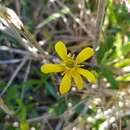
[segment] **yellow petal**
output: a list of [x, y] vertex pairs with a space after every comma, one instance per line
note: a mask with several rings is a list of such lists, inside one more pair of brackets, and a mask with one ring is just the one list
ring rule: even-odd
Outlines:
[[58, 72], [64, 71], [64, 67], [62, 65], [58, 64], [45, 64], [41, 66], [41, 72], [45, 73]]
[[88, 48], [85, 48], [77, 55], [76, 60], [77, 65], [78, 64], [84, 61], [93, 56], [94, 52], [95, 51], [91, 48], [87, 47]]
[[65, 44], [61, 41], [60, 41], [56, 43], [55, 48], [56, 51], [60, 58], [64, 60], [67, 58], [67, 50]]
[[78, 68], [77, 71], [86, 78], [87, 78], [89, 82], [95, 83], [96, 82], [96, 78], [93, 73], [87, 70], [80, 68]]
[[78, 89], [82, 89], [83, 87], [83, 80], [79, 73], [75, 72], [71, 74], [73, 75], [72, 76], [76, 85]]
[[61, 81], [59, 90], [60, 92], [60, 94], [64, 94], [68, 92], [70, 90], [71, 86], [71, 76], [69, 74], [65, 74]]

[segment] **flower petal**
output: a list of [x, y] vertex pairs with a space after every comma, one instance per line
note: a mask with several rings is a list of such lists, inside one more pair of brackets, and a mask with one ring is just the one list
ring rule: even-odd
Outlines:
[[67, 73], [66, 73], [62, 79], [60, 85], [60, 89], [59, 87], [60, 94], [64, 94], [68, 92], [70, 90], [71, 86], [71, 75]]
[[77, 55], [76, 60], [77, 65], [78, 64], [84, 61], [93, 56], [94, 52], [94, 50], [92, 48], [88, 47], [86, 48], [85, 48]]
[[86, 78], [87, 78], [89, 82], [95, 83], [96, 82], [96, 78], [93, 73], [85, 69], [79, 68], [78, 67], [77, 71]]
[[71, 74], [73, 75], [72, 76], [76, 85], [78, 89], [82, 89], [83, 87], [83, 80], [79, 73], [75, 72]]
[[45, 64], [41, 66], [41, 72], [45, 73], [58, 72], [64, 71], [64, 67], [62, 65], [58, 64]]
[[56, 51], [60, 58], [64, 60], [67, 58], [67, 50], [65, 44], [61, 41], [60, 41], [56, 43], [55, 48]]

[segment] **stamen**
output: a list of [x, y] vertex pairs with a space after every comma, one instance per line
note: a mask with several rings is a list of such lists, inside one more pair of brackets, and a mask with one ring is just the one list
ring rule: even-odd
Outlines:
[[72, 57], [70, 58], [65, 61], [65, 65], [70, 68], [72, 68], [76, 65], [75, 64], [73, 60]]

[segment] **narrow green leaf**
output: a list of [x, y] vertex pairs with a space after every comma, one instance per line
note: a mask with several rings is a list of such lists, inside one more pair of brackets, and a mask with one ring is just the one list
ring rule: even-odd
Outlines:
[[101, 43], [100, 46], [99, 50], [97, 52], [97, 61], [98, 63], [102, 63], [103, 61], [107, 61], [106, 60], [109, 55], [109, 50], [112, 49], [113, 44], [115, 39], [113, 36], [108, 36], [105, 43]]
[[118, 68], [130, 65], [130, 59], [128, 58], [124, 59], [121, 60], [115, 64], [113, 65]]
[[58, 99], [57, 91], [55, 87], [50, 84], [46, 81], [44, 82], [47, 90], [49, 94], [50, 94], [56, 99]]
[[129, 43], [123, 46], [122, 47], [122, 52], [125, 56], [126, 55], [130, 52], [130, 41]]
[[103, 66], [102, 64], [101, 69], [101, 76], [104, 76], [110, 84], [112, 89], [117, 89], [118, 85], [117, 87], [117, 83], [113, 74], [111, 70], [106, 66]]
[[66, 109], [67, 111], [67, 105], [64, 99], [63, 101], [58, 103], [55, 107], [55, 112], [60, 115], [61, 113], [62, 115], [65, 111]]
[[27, 114], [27, 109], [25, 105], [22, 101], [21, 99], [17, 99], [17, 102], [19, 106], [19, 110], [18, 110], [17, 114], [20, 120], [22, 121], [26, 120]]
[[52, 21], [64, 16], [65, 14], [69, 14], [70, 13], [70, 9], [66, 7], [66, 8], [61, 9], [59, 12], [55, 13], [54, 13], [51, 15], [46, 19], [44, 19], [44, 21], [40, 24], [38, 26], [39, 29], [40, 27], [45, 25]]
[[124, 81], [129, 82], [130, 80], [130, 73], [128, 73], [123, 75], [122, 75], [118, 77], [117, 76], [117, 81]]

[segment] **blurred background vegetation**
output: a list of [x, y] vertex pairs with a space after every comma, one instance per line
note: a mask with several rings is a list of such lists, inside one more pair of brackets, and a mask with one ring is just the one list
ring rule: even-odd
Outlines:
[[[129, 0], [20, 0], [0, 0], [1, 5], [14, 10], [23, 23], [27, 30], [31, 31], [32, 37], [38, 46], [34, 45], [39, 51], [39, 45], [45, 50], [41, 51], [35, 56], [32, 50], [28, 50], [25, 46], [30, 46], [28, 42], [24, 45], [18, 39], [16, 32], [20, 33], [20, 36], [30, 42], [32, 47], [29, 31], [24, 34], [23, 30], [18, 28], [17, 23], [12, 26], [16, 28], [15, 32], [11, 31], [12, 27], [11, 25], [8, 27], [3, 24], [1, 18], [0, 21], [0, 80], [0, 128], [2, 130], [117, 130], [130, 130], [130, 52], [130, 15]], [[59, 40], [64, 41], [70, 52], [77, 54], [83, 48], [88, 46], [93, 48], [96, 52], [95, 56], [84, 64], [86, 68], [94, 72], [98, 80], [97, 84], [89, 84], [87, 81], [83, 90], [77, 91], [72, 91], [65, 95], [60, 95], [58, 91], [61, 75], [57, 74], [51, 74], [47, 75], [40, 72], [40, 67], [43, 63], [47, 63], [49, 60], [56, 61], [57, 57], [54, 51], [54, 44]], [[2, 26], [11, 30], [2, 31]], [[15, 15], [11, 14], [12, 18]], [[0, 17], [1, 15], [1, 9], [0, 11]]]

